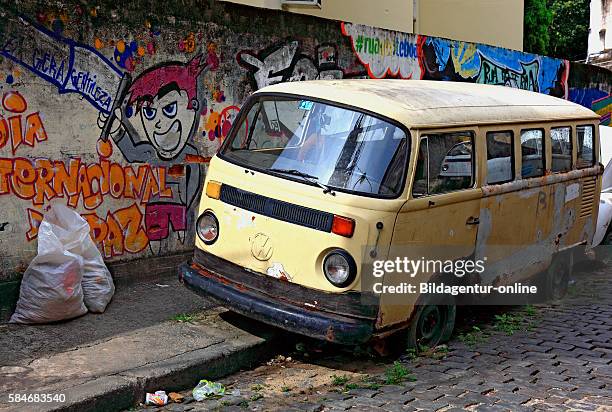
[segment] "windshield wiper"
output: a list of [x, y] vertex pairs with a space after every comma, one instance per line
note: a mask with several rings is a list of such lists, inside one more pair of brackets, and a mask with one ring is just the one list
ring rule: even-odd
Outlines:
[[335, 197], [335, 192], [329, 186], [322, 184], [324, 183], [319, 182], [318, 177], [302, 172], [296, 169], [285, 169], [273, 168], [269, 168], [265, 170], [267, 171], [277, 173], [285, 174], [300, 177], [307, 181], [315, 184], [322, 188], [324, 195], [328, 193]]

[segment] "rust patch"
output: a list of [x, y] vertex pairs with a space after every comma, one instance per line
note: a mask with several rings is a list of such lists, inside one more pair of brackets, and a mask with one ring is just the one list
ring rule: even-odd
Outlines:
[[498, 185], [482, 186], [482, 192], [485, 197], [516, 191], [533, 188], [556, 183], [583, 178], [589, 176], [596, 176], [603, 173], [603, 167], [599, 165], [593, 167], [571, 171], [566, 173], [558, 173], [550, 174], [535, 178], [524, 179], [516, 180], [511, 182]]
[[209, 163], [211, 159], [211, 157], [205, 157], [198, 155], [188, 154], [184, 157], [188, 163]]
[[330, 325], [327, 330], [326, 335], [326, 340], [332, 342], [336, 341], [335, 340], [335, 334], [332, 326]]

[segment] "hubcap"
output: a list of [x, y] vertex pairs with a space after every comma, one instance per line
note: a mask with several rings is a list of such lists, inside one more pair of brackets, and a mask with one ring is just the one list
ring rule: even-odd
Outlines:
[[418, 340], [418, 344], [431, 347], [438, 344], [441, 338], [446, 320], [446, 311], [444, 307], [440, 306], [426, 306], [420, 316], [418, 332], [419, 332]]

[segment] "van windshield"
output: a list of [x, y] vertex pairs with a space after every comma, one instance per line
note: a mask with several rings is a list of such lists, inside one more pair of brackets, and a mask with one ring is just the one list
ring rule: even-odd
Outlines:
[[323, 103], [300, 99], [272, 98], [268, 97], [253, 104], [222, 150], [221, 157], [238, 164], [289, 179], [294, 179], [307, 184], [316, 184], [334, 190], [384, 197], [397, 197], [402, 192], [408, 153], [408, 139], [403, 130], [381, 119], [360, 112]]

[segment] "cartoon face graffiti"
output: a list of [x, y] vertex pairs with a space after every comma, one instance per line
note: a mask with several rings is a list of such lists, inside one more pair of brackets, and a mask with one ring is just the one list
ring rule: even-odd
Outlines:
[[188, 109], [189, 103], [188, 94], [184, 91], [174, 89], [162, 95], [154, 97], [152, 102], [148, 102], [144, 104], [140, 111], [140, 117], [148, 139], [155, 148], [161, 158], [167, 159], [171, 159], [177, 155], [183, 148], [187, 142], [189, 136], [189, 132], [193, 124], [196, 120], [196, 110]]
[[201, 59], [197, 57], [186, 64], [178, 63], [166, 64], [149, 69], [136, 79], [130, 88], [128, 104], [135, 106], [147, 138], [161, 159], [168, 160], [175, 158], [184, 148], [198, 122], [200, 105], [197, 99], [196, 78], [202, 69], [199, 65]]

